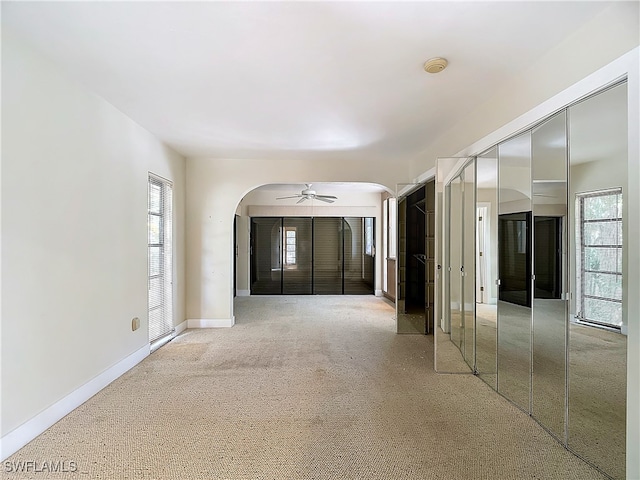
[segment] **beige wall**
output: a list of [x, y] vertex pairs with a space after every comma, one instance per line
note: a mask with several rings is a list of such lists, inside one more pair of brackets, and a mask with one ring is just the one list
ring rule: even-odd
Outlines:
[[[184, 159], [102, 99], [66, 78], [53, 66], [3, 31], [2, 40], [2, 410], [2, 436], [7, 434], [148, 343], [147, 300], [147, 179], [149, 170], [174, 182], [175, 296], [174, 324], [184, 321]], [[131, 318], [140, 317], [142, 327], [132, 332]]]

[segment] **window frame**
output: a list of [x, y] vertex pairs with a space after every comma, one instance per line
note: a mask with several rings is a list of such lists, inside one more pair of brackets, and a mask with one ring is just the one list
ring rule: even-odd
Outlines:
[[[624, 224], [623, 217], [623, 194], [622, 187], [581, 193], [576, 193], [576, 272], [579, 277], [577, 282], [576, 317], [579, 322], [600, 327], [621, 330], [623, 319], [622, 315], [623, 295], [622, 290], [623, 268], [622, 256], [624, 248], [623, 235]], [[594, 274], [615, 275], [619, 280], [621, 288], [620, 298], [614, 298], [610, 295], [593, 295], [592, 292], [587, 293], [586, 279], [588, 274]], [[619, 197], [616, 217], [589, 219], [585, 219], [585, 200], [608, 196]], [[617, 229], [621, 232], [617, 244], [586, 244], [586, 225], [596, 225], [600, 223], [615, 223], [620, 225]], [[600, 319], [587, 318], [586, 313], [586, 299], [620, 304], [620, 315], [617, 323], [607, 322]], [[595, 270], [587, 267], [587, 249], [614, 249], [618, 250], [616, 257], [616, 270]]]
[[[297, 227], [293, 226], [287, 226], [283, 228], [283, 253], [282, 264], [285, 268], [292, 269], [297, 268], [297, 244], [298, 240], [297, 235]], [[288, 233], [293, 233], [293, 239], [292, 252], [291, 250], [291, 246], [288, 242]], [[294, 254], [293, 255], [293, 261], [289, 263], [288, 258], [290, 253]]]
[[[148, 335], [153, 350], [154, 344], [162, 344], [162, 340], [175, 332], [173, 317], [173, 188], [172, 182], [149, 172], [148, 177], [148, 217], [147, 260], [148, 266], [147, 271], [148, 293], [147, 306], [148, 324], [149, 328]], [[155, 186], [159, 191], [159, 203], [157, 211], [151, 208], [151, 191]], [[152, 242], [151, 221], [154, 217], [158, 219], [157, 241]], [[152, 304], [152, 288], [159, 288], [159, 292], [155, 292], [159, 300], [158, 304]], [[151, 249], [159, 249], [157, 263], [152, 258]], [[159, 310], [160, 321], [151, 320]], [[159, 280], [160, 286], [152, 284]], [[157, 271], [151, 268], [157, 265]]]

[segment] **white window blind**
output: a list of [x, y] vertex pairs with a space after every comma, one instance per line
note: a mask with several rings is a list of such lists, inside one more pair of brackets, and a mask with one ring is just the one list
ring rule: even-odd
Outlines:
[[285, 235], [284, 242], [284, 265], [291, 266], [296, 265], [297, 260], [296, 259], [297, 240], [296, 235], [296, 227], [285, 227], [284, 230]]
[[388, 246], [387, 257], [391, 259], [395, 259], [397, 254], [396, 243], [396, 239], [397, 231], [396, 233], [397, 213], [397, 200], [394, 198], [389, 198], [388, 207]]
[[149, 173], [148, 194], [148, 305], [149, 327], [149, 341], [152, 342], [174, 331], [172, 315], [172, 252], [172, 186], [171, 182]]
[[374, 256], [374, 243], [373, 234], [374, 230], [373, 225], [373, 218], [369, 217], [364, 218], [364, 236], [365, 254], [370, 256]]

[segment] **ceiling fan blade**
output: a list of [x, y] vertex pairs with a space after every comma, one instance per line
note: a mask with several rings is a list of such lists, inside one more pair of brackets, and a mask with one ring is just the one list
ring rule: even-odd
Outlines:
[[307, 201], [307, 197], [302, 196], [304, 197], [300, 198], [301, 199], [297, 201], [296, 204], [298, 204], [305, 201], [306, 199]]
[[[315, 199], [328, 203], [332, 203], [336, 200], [331, 199], [331, 197], [321, 196], [315, 196]], [[333, 198], [335, 198], [334, 196]]]
[[297, 198], [303, 196], [299, 194], [296, 195], [283, 197], [278, 197], [276, 198], [277, 200], [284, 199]]
[[322, 199], [326, 199], [337, 200], [337, 197], [328, 195], [315, 195], [315, 198]]

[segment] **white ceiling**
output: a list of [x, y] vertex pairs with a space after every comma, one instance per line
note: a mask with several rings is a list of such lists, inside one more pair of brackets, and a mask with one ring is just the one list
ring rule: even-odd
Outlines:
[[[52, 59], [74, 77], [184, 155], [235, 158], [365, 159], [370, 160], [412, 158], [427, 147], [437, 136], [562, 40], [607, 6], [604, 2], [129, 2], [2, 2], [2, 25]], [[451, 65], [443, 72], [433, 76], [422, 71], [423, 61], [436, 56], [446, 57]]]

